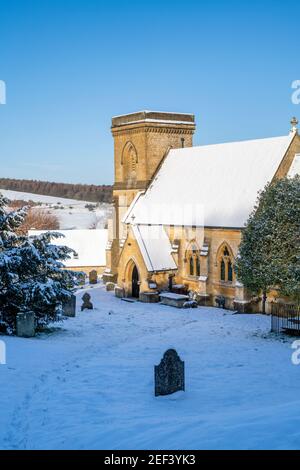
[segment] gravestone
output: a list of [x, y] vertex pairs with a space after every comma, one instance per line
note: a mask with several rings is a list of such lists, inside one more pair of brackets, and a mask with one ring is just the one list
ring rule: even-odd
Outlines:
[[114, 291], [117, 298], [121, 298], [121, 299], [125, 297], [125, 290], [122, 288], [118, 286], [116, 286]]
[[225, 309], [226, 304], [226, 300], [224, 296], [217, 296], [215, 300], [216, 303], [219, 309], [220, 308]]
[[159, 296], [158, 292], [144, 292], [140, 294], [140, 301], [146, 303], [158, 303], [159, 301]]
[[82, 272], [81, 272], [77, 274], [77, 277], [79, 285], [81, 285], [81, 286], [85, 284], [86, 280], [86, 274]]
[[111, 282], [107, 282], [106, 285], [106, 291], [114, 291], [116, 286], [115, 285], [115, 284]]
[[170, 349], [164, 353], [163, 358], [158, 366], [155, 366], [155, 396], [162, 396], [172, 394], [179, 391], [184, 391], [185, 389], [184, 361], [182, 361], [177, 353], [174, 349]]
[[63, 307], [63, 311], [65, 316], [70, 317], [75, 317], [76, 315], [76, 296], [74, 295], [72, 295], [69, 301], [64, 304]]
[[82, 296], [83, 303], [81, 307], [81, 311], [86, 310], [84, 309], [93, 310], [93, 305], [90, 300], [91, 300], [91, 298], [90, 294], [86, 293]]
[[97, 284], [98, 280], [98, 274], [96, 270], [91, 270], [93, 271], [89, 272], [89, 283], [92, 284]]
[[165, 292], [161, 292], [159, 295], [160, 300], [163, 305], [165, 305], [172, 306], [178, 308], [182, 308], [184, 304], [188, 301], [189, 301], [189, 297], [186, 295], [181, 295], [173, 293]]
[[30, 338], [35, 336], [35, 317], [34, 312], [21, 312], [17, 314], [16, 319], [16, 333], [18, 337], [29, 338]]

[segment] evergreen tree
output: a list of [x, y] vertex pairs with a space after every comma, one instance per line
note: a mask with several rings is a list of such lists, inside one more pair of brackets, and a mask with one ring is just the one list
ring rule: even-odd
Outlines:
[[263, 293], [263, 308], [264, 312], [268, 292], [272, 289], [277, 289], [281, 295], [292, 297], [298, 304], [300, 300], [300, 176], [292, 178], [281, 179], [267, 185], [265, 189], [260, 193], [257, 203], [244, 229], [236, 266], [237, 277], [250, 291], [256, 294]]
[[26, 209], [23, 208], [17, 211], [8, 213], [5, 208], [9, 202], [0, 193], [0, 329], [9, 334], [14, 334], [16, 327], [16, 316], [18, 312], [34, 311], [37, 329], [51, 322], [59, 320], [63, 315], [62, 304], [70, 299], [75, 282], [75, 274], [62, 269], [62, 261], [67, 260], [74, 251], [64, 246], [56, 246], [51, 244], [51, 237], [59, 238], [60, 234], [46, 233], [36, 237], [21, 236], [17, 234], [18, 229], [22, 224], [26, 216]]

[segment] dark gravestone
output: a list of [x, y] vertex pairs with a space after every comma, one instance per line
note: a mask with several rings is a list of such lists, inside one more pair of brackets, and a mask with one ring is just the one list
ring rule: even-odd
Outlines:
[[160, 396], [172, 394], [179, 391], [184, 391], [185, 389], [184, 362], [180, 358], [177, 353], [174, 349], [170, 349], [164, 354], [163, 358], [158, 366], [155, 366], [155, 396]]
[[89, 272], [89, 283], [92, 284], [97, 284], [98, 280], [98, 274], [96, 270], [91, 270], [93, 271]]
[[64, 303], [63, 308], [64, 315], [68, 317], [75, 317], [76, 315], [76, 296], [74, 295], [73, 294], [70, 298], [70, 299], [68, 302]]
[[30, 338], [34, 336], [35, 336], [35, 316], [34, 312], [21, 312], [17, 314], [16, 319], [16, 332], [17, 336], [26, 338]]
[[81, 311], [85, 310], [86, 309], [91, 310], [93, 309], [93, 305], [90, 300], [91, 300], [91, 298], [90, 294], [86, 293], [82, 296], [83, 303], [81, 307]]
[[217, 296], [215, 300], [218, 307], [219, 308], [225, 309], [226, 301], [225, 297], [223, 296]]

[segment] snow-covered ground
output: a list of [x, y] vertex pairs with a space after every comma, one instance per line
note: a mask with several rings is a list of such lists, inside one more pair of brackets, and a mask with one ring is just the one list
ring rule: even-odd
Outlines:
[[[112, 209], [112, 205], [104, 203], [96, 207], [96, 204], [88, 202], [49, 196], [39, 195], [30, 193], [6, 190], [0, 189], [0, 192], [6, 197], [11, 200], [17, 200], [32, 201], [41, 204], [37, 207], [46, 210], [58, 217], [60, 225], [60, 229], [90, 229], [97, 225], [97, 228], [104, 228], [108, 217]], [[95, 210], [91, 212], [85, 205], [95, 205]]]
[[[102, 285], [90, 290], [95, 311], [78, 312], [77, 317], [57, 326], [48, 334], [40, 334], [35, 339], [3, 338], [7, 346], [7, 366], [0, 365], [1, 393], [0, 422], [0, 447], [6, 449], [258, 449], [300, 449], [300, 368], [291, 364], [291, 339], [284, 340], [269, 334], [270, 318], [257, 315], [237, 315], [212, 308], [200, 308], [193, 310], [180, 310], [157, 304], [127, 303], [115, 298], [112, 293], [106, 293]], [[171, 347], [177, 350], [186, 365], [186, 392], [158, 398], [154, 398], [153, 366], [159, 362], [164, 352]], [[81, 303], [82, 289], [78, 294], [78, 311]]]

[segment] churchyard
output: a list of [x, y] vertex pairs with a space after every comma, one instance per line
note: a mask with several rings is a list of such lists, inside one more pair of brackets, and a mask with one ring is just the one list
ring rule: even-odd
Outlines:
[[[269, 316], [236, 314], [216, 308], [177, 309], [166, 305], [122, 302], [100, 284], [78, 290], [76, 317], [50, 325], [46, 331], [30, 339], [2, 336], [6, 347], [6, 364], [0, 365], [1, 388], [2, 394], [0, 416], [0, 449], [249, 449], [287, 449], [299, 448], [300, 436], [300, 401], [299, 397], [300, 369], [292, 361], [294, 339], [270, 333], [271, 320]], [[155, 366], [165, 366], [164, 352], [175, 349], [180, 358], [178, 367], [183, 370], [180, 360], [184, 362], [184, 380], [178, 383], [179, 392], [167, 395], [155, 392]], [[94, 310], [85, 309], [81, 311], [83, 295], [88, 293]]]

